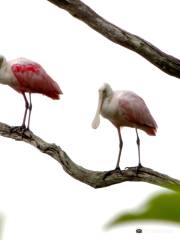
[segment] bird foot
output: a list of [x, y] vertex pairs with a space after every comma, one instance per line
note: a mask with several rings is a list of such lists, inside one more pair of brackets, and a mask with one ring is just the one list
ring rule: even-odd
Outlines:
[[140, 164], [136, 167], [136, 175], [138, 175], [139, 170], [144, 167]]
[[10, 132], [11, 133], [19, 133], [23, 139], [23, 137], [25, 137], [29, 136], [25, 133], [28, 133], [30, 131], [29, 128], [25, 127], [27, 126], [22, 125], [20, 126], [15, 126], [11, 127]]
[[27, 127], [23, 125], [21, 126], [15, 126], [11, 127], [10, 131], [11, 133], [18, 132], [24, 132], [29, 129], [25, 128]]
[[132, 167], [127, 167], [125, 168], [126, 170], [131, 169], [136, 172], [136, 175], [138, 175], [139, 170], [144, 167], [140, 164], [138, 166]]
[[120, 168], [118, 167], [113, 170], [111, 170], [105, 173], [103, 177], [103, 181], [104, 180], [109, 176], [114, 174], [123, 175], [123, 174]]

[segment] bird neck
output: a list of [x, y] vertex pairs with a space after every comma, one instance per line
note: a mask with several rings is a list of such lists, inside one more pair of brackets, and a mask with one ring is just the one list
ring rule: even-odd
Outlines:
[[4, 63], [1, 65], [0, 72], [0, 82], [1, 84], [10, 85], [12, 84], [14, 77], [14, 76], [11, 70], [11, 65], [10, 67], [8, 63]]

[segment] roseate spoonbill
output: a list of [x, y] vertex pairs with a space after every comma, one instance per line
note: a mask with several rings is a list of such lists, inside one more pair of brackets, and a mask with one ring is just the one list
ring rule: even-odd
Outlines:
[[120, 165], [119, 167], [120, 162], [120, 158], [123, 145], [120, 128], [125, 126], [135, 128], [137, 140], [136, 139], [138, 150], [138, 157], [139, 163], [137, 167], [137, 171], [141, 167], [142, 167], [140, 159], [140, 140], [137, 129], [140, 129], [144, 131], [149, 135], [156, 135], [157, 125], [146, 105], [143, 99], [133, 92], [129, 91], [113, 91], [109, 84], [105, 83], [99, 90], [99, 100], [97, 109], [95, 117], [92, 123], [92, 127], [96, 129], [100, 123], [100, 118], [99, 114], [111, 121], [112, 124], [116, 127], [118, 131], [119, 141], [119, 151], [118, 158], [115, 170], [121, 172]]
[[[4, 56], [0, 55], [0, 83], [3, 84], [8, 85], [18, 92], [22, 94], [25, 102], [25, 110], [22, 124], [21, 128], [24, 129], [29, 129], [31, 112], [32, 108], [31, 93], [39, 93], [47, 96], [53, 99], [59, 99], [62, 92], [60, 88], [56, 82], [48, 75], [41, 65], [25, 58], [18, 58], [11, 61], [6, 61]], [[26, 120], [27, 112], [29, 109], [29, 112], [27, 128], [25, 124]], [[28, 101], [25, 92], [29, 93], [29, 103]]]

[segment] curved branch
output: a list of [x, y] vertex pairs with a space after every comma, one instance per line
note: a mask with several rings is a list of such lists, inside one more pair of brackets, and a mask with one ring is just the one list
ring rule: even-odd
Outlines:
[[108, 171], [92, 171], [84, 168], [78, 165], [71, 160], [65, 152], [60, 147], [55, 144], [50, 144], [46, 142], [32, 132], [28, 130], [24, 132], [19, 128], [11, 127], [4, 123], [0, 123], [0, 135], [6, 137], [11, 138], [15, 140], [22, 141], [30, 144], [44, 153], [47, 154], [59, 162], [63, 168], [69, 175], [78, 180], [95, 188], [99, 188], [106, 187], [111, 185], [128, 181], [134, 181], [145, 182], [153, 184], [173, 190], [177, 190], [180, 186], [180, 181], [163, 174], [157, 172], [151, 169], [142, 167], [138, 172], [138, 175], [136, 172], [136, 167], [128, 168], [127, 170], [123, 170], [123, 175], [117, 173], [113, 173], [107, 177], [104, 178]]
[[118, 27], [112, 24], [104, 19], [94, 11], [82, 2], [78, 0], [48, 0], [48, 1], [65, 10], [75, 17], [84, 22], [96, 31], [115, 43], [123, 46], [137, 53], [143, 57], [164, 72], [175, 77], [180, 78], [180, 60], [174, 57], [163, 52], [149, 42]]

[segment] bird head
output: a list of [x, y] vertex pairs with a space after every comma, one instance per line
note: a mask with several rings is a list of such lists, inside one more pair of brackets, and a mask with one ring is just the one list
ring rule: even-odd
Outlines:
[[112, 95], [112, 90], [111, 86], [107, 83], [104, 83], [99, 89], [99, 96], [102, 96], [103, 99], [107, 97], [111, 97]]
[[93, 121], [92, 124], [92, 128], [96, 129], [99, 126], [100, 122], [100, 116], [99, 116], [100, 114], [102, 105], [105, 98], [111, 98], [113, 90], [112, 92], [112, 89], [108, 83], [104, 83], [99, 89], [99, 98], [97, 110]]

